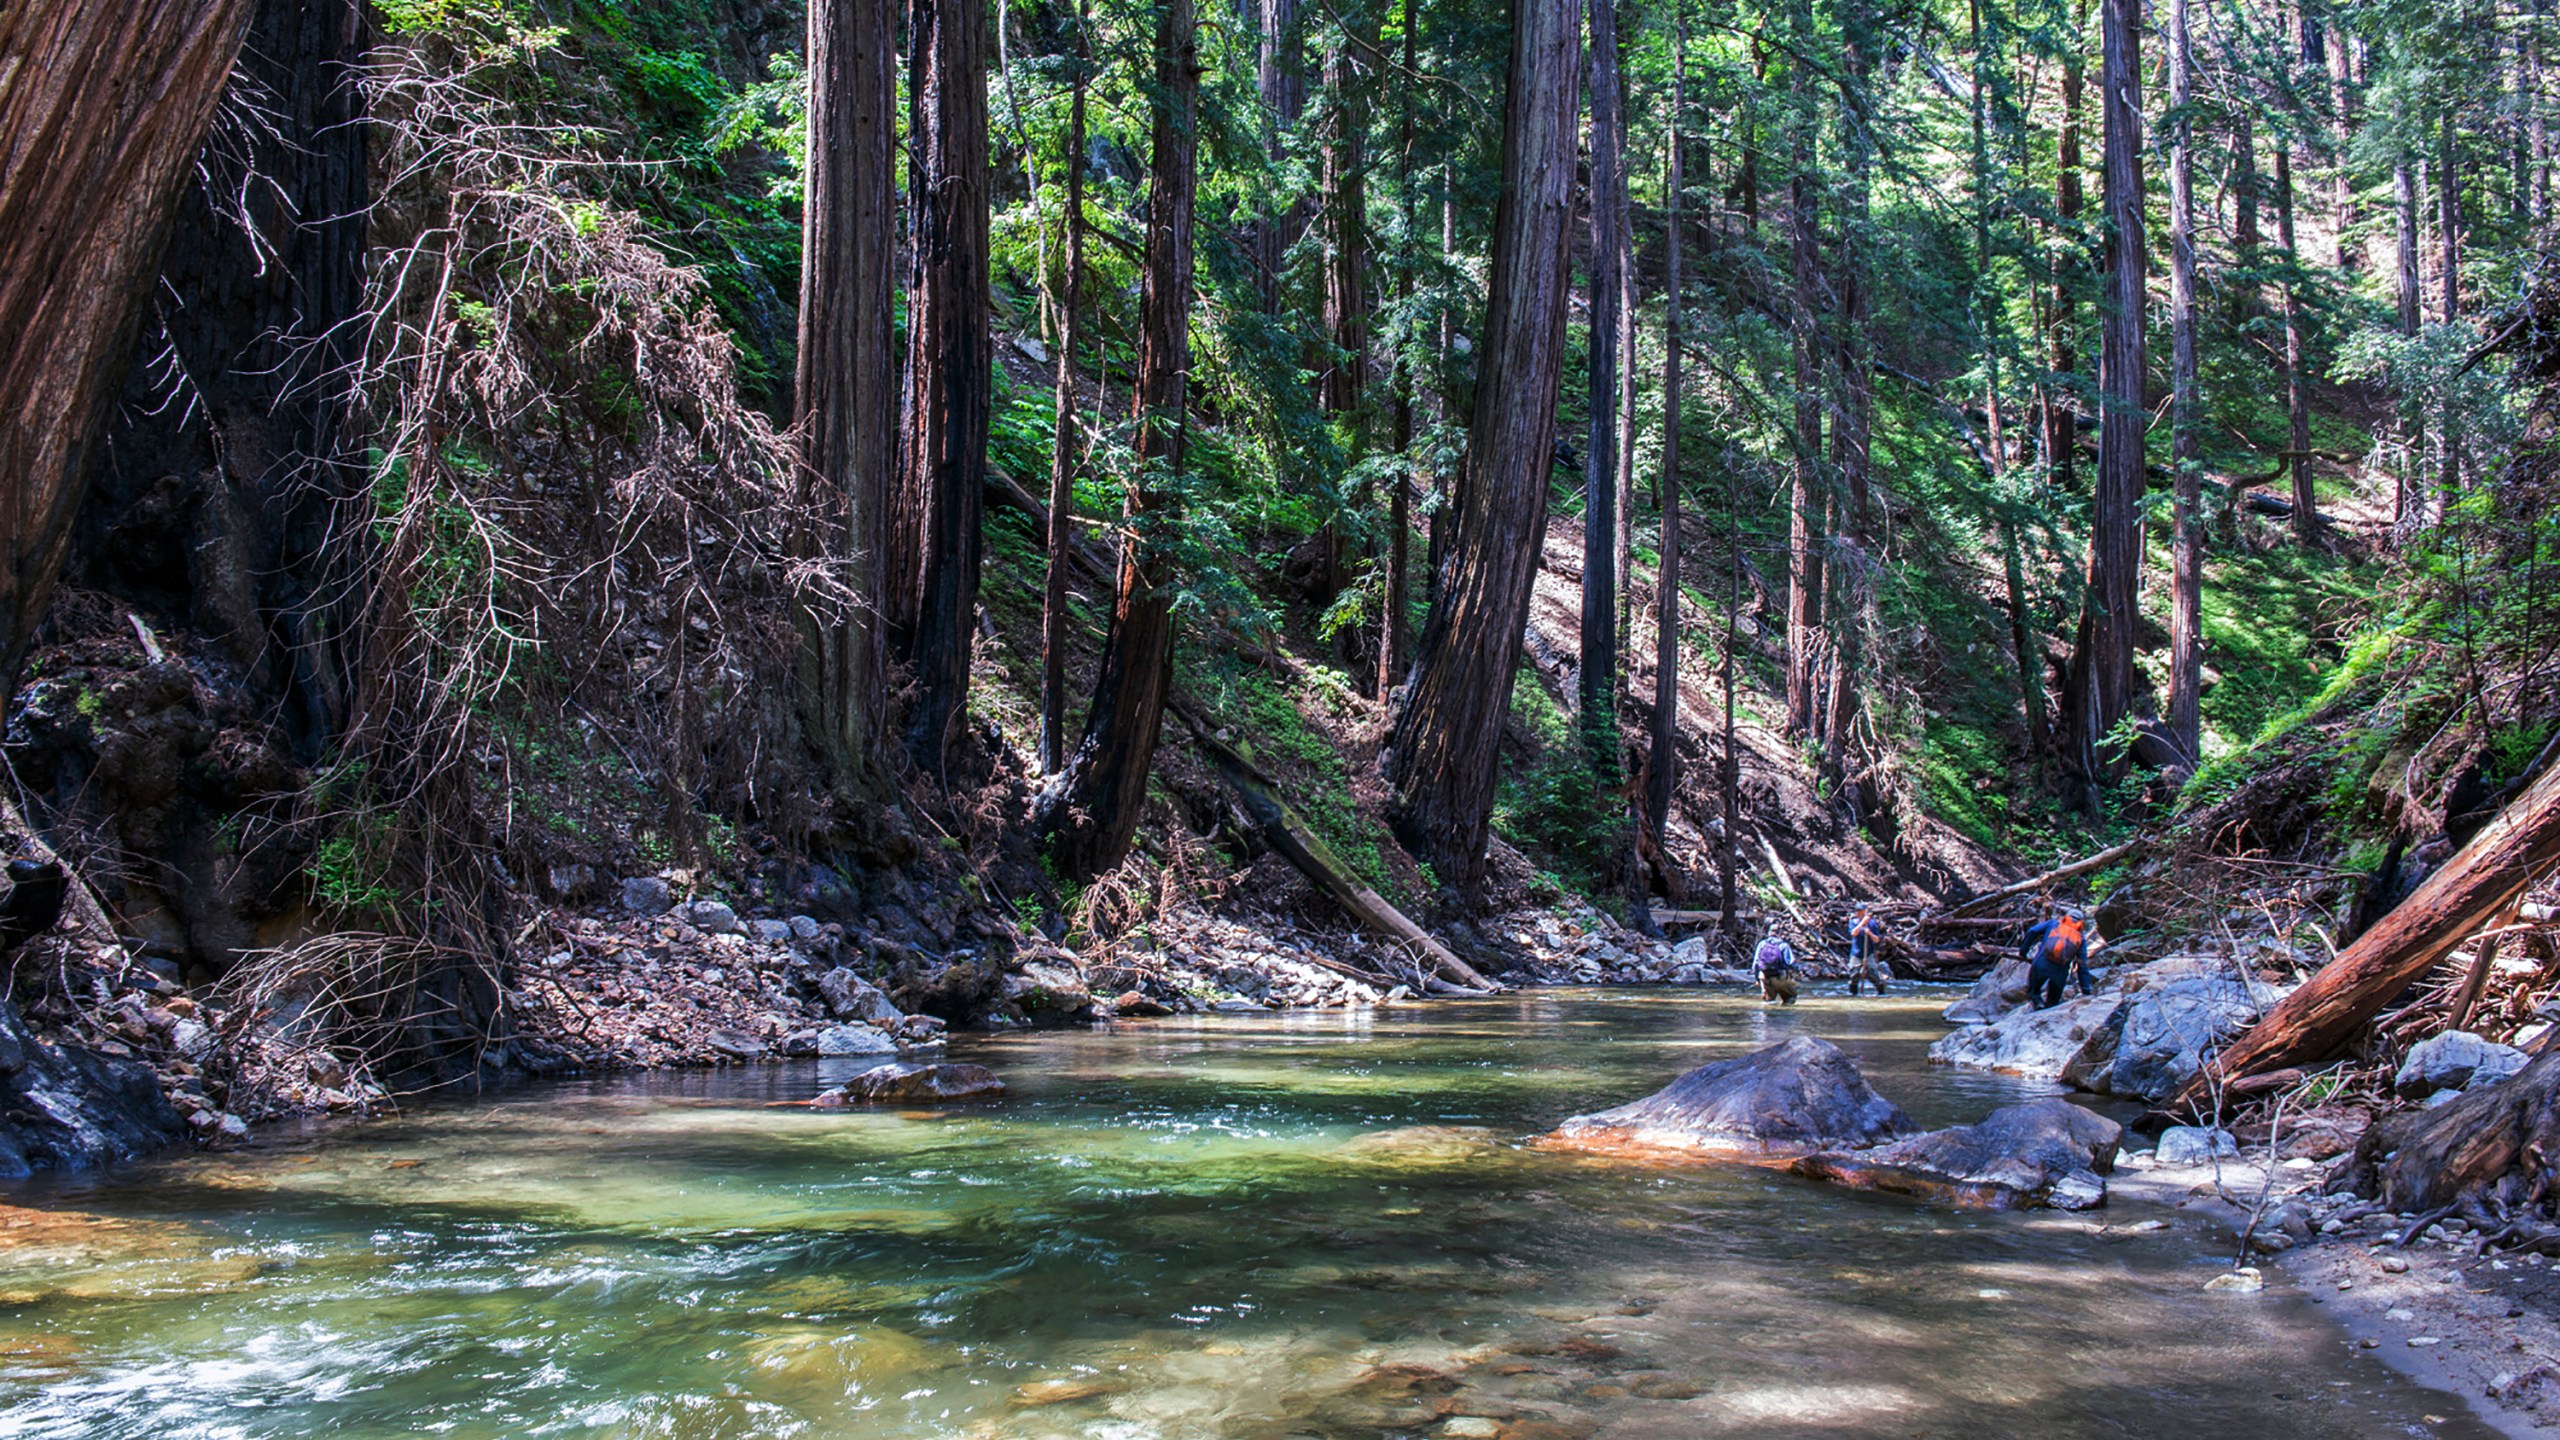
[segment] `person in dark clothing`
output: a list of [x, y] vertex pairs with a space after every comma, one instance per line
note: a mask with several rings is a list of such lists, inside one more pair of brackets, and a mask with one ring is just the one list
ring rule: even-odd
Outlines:
[[1858, 995], [1862, 983], [1872, 983], [1878, 996], [1885, 994], [1887, 976], [1878, 949], [1885, 936], [1884, 924], [1868, 908], [1861, 906], [1848, 926], [1852, 972], [1849, 983], [1850, 995]]
[[2030, 929], [2025, 948], [2030, 958], [2029, 989], [2034, 1008], [2043, 1009], [2060, 1004], [2065, 997], [2066, 985], [2075, 972], [2082, 996], [2093, 994], [2095, 988], [2087, 966], [2087, 938], [2083, 921], [2067, 912], [2059, 912]]

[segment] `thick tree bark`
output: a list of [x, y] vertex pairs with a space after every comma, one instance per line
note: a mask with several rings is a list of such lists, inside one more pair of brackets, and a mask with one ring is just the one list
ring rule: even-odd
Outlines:
[[[2442, 320], [2448, 327], [2459, 322], [2461, 315], [2460, 283], [2463, 218], [2460, 194], [2462, 173], [2452, 115], [2449, 111], [2440, 121], [2437, 178], [2439, 205], [2438, 227]], [[2449, 396], [2441, 416], [2440, 513], [2449, 516], [2462, 488], [2465, 452], [2462, 417]]]
[[2175, 469], [2170, 687], [2167, 721], [2170, 734], [2188, 765], [2200, 759], [2202, 527], [2199, 443], [2200, 407], [2197, 342], [2192, 135], [2192, 62], [2188, 18], [2190, 0], [2170, 0], [2168, 33], [2171, 122], [2171, 298], [2173, 337], [2173, 465]]
[[1137, 473], [1129, 479], [1127, 517], [1110, 635], [1083, 737], [1068, 765], [1042, 799], [1042, 815], [1057, 863], [1071, 876], [1090, 876], [1125, 858], [1140, 818], [1170, 683], [1173, 634], [1170, 583], [1157, 534], [1176, 520], [1168, 477], [1180, 475], [1185, 463], [1200, 61], [1192, 0], [1163, 0], [1158, 16], [1151, 178], [1142, 289], [1135, 411]]
[[1393, 823], [1408, 848], [1466, 897], [1480, 893], [1500, 742], [1545, 526], [1558, 386], [1563, 377], [1579, 81], [1580, 0], [1514, 0], [1502, 170], [1465, 482], [1457, 494], [1448, 560], [1382, 767], [1396, 794]]
[[[1825, 768], [1835, 781], [1845, 781], [1850, 767], [1849, 746], [1857, 699], [1872, 581], [1868, 560], [1874, 344], [1870, 324], [1870, 288], [1865, 243], [1871, 205], [1871, 138], [1864, 122], [1853, 115], [1845, 120], [1841, 145], [1846, 170], [1836, 265], [1841, 325], [1836, 345], [1839, 394], [1832, 442], [1839, 473], [1843, 540], [1826, 581], [1833, 600], [1833, 664], [1823, 732]], [[1868, 12], [1862, 4], [1842, 10], [1844, 60], [1853, 88], [1866, 93], [1872, 76], [1872, 32]], [[1992, 386], [1994, 425], [1998, 413], [1996, 383]]]
[[1055, 774], [1064, 762], [1066, 659], [1070, 621], [1068, 599], [1073, 547], [1074, 480], [1080, 469], [1082, 446], [1077, 424], [1077, 377], [1075, 353], [1081, 338], [1084, 225], [1083, 198], [1090, 35], [1088, 17], [1080, 2], [1074, 20], [1076, 31], [1066, 163], [1063, 274], [1060, 299], [1052, 462], [1049, 493], [1043, 616], [1043, 678], [1039, 760], [1043, 774]]
[[2560, 861], [2560, 767], [2549, 770], [2409, 897], [2219, 1054], [2169, 1102], [2173, 1109], [2208, 1105], [2214, 1088], [2250, 1075], [2325, 1059], [2381, 1008], [2460, 945], [2489, 926]]
[[303, 760], [314, 761], [345, 721], [348, 667], [360, 618], [331, 564], [337, 504], [362, 490], [366, 476], [344, 425], [366, 253], [368, 129], [357, 69], [367, 42], [358, 0], [260, 0], [229, 88], [236, 105], [255, 104], [262, 119], [229, 125], [200, 151], [201, 183], [186, 187], [158, 279], [156, 315], [143, 325], [122, 398], [99, 444], [72, 558], [80, 583], [181, 618], [218, 644], [259, 704], [271, 707]]
[[[1256, 81], [1265, 111], [1265, 143], [1275, 166], [1285, 157], [1288, 135], [1295, 130], [1303, 109], [1302, 39], [1299, 0], [1250, 0], [1259, 25]], [[1303, 200], [1294, 200], [1269, 219], [1255, 223], [1251, 235], [1251, 249], [1261, 301], [1266, 313], [1280, 309], [1282, 276], [1287, 255], [1305, 230], [1306, 212]]]
[[889, 588], [912, 587], [912, 609], [902, 600], [891, 612], [907, 622], [905, 652], [913, 667], [913, 698], [905, 733], [910, 756], [927, 773], [939, 773], [967, 701], [982, 554], [981, 515], [993, 379], [989, 327], [988, 168], [984, 0], [918, 0], [910, 6], [911, 206], [914, 282], [910, 288], [899, 537], [890, 552]]
[[231, 70], [252, 12], [250, 0], [132, 0], [110, 5], [70, 0], [19, 0], [0, 14], [0, 335], [11, 337], [8, 358], [0, 361], [0, 627], [0, 715], [5, 717], [23, 661], [62, 565], [90, 475], [89, 450], [125, 374], [139, 322], [185, 181]]
[[896, 27], [894, 0], [818, 0], [808, 13], [809, 111], [795, 410], [803, 463], [844, 505], [842, 530], [818, 545], [845, 571], [850, 595], [832, 614], [815, 618], [804, 650], [810, 661], [803, 697], [816, 749], [836, 791], [853, 796], [873, 791], [879, 767], [878, 736], [883, 722], [881, 641], [873, 608], [884, 578], [877, 564], [889, 518], [894, 462], [895, 359], [892, 346]]
[[[1407, 607], [1411, 524], [1409, 494], [1418, 477], [1412, 465], [1414, 378], [1409, 360], [1410, 336], [1402, 337], [1394, 349], [1392, 441], [1398, 462], [1389, 488], [1388, 537], [1375, 688], [1380, 700], [1387, 700], [1402, 677], [1407, 641]], [[1415, 140], [1414, 82], [1417, 21], [1413, 0], [1402, 0], [1402, 83], [1397, 88], [1399, 100], [1398, 198], [1408, 247], [1416, 236], [1412, 165]], [[1398, 275], [1399, 312], [1410, 315], [1414, 289], [1414, 268], [1409, 251]]]
[[2143, 198], [2140, 80], [2141, 0], [2102, 0], [2102, 112], [2107, 253], [2100, 354], [2101, 450], [2095, 489], [2083, 619], [2085, 666], [2075, 666], [2081, 682], [2074, 741], [2081, 770], [2094, 783], [2121, 773], [2123, 758], [2101, 752], [2103, 741], [2132, 708], [2142, 553], [2141, 505], [2145, 467], [2144, 440], [2148, 416], [2144, 395], [2147, 250]]
[[1619, 762], [1616, 711], [1618, 657], [1617, 600], [1618, 460], [1617, 406], [1620, 398], [1621, 251], [1623, 114], [1613, 0], [1591, 0], [1589, 11], [1590, 208], [1592, 253], [1589, 279], [1588, 416], [1577, 699], [1584, 750], [1598, 786], [1605, 791], [1615, 780]]
[[2292, 524], [2297, 542], [2307, 548], [2318, 543], [2319, 523], [2311, 469], [2305, 321], [2299, 285], [2291, 276], [2301, 261], [2296, 239], [2296, 198], [2291, 155], [2280, 147], [2276, 157], [2276, 182], [2280, 246], [2285, 252], [2289, 273], [2284, 287], [2283, 308], [2286, 372], [2286, 401], [2289, 429], [2289, 471], [2293, 504]]

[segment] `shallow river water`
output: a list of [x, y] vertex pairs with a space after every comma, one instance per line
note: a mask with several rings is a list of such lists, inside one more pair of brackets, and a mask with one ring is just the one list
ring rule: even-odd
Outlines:
[[1785, 1012], [1727, 992], [1552, 992], [1379, 1011], [1191, 1018], [955, 1042], [953, 1057], [991, 1065], [1015, 1090], [1002, 1105], [936, 1113], [827, 1114], [776, 1108], [859, 1061], [560, 1084], [91, 1179], [0, 1191], [0, 1437], [925, 1437], [1272, 1440], [1288, 1437], [2324, 1437], [2485, 1435], [2454, 1398], [2417, 1389], [2353, 1352], [2302, 1297], [2202, 1293], [2219, 1259], [2201, 1228], [2108, 1237], [2101, 1217], [1966, 1214], [1825, 1188], [1744, 1166], [1640, 1168], [1536, 1150], [1521, 1142], [1563, 1116], [1641, 1095], [1687, 1067], [1803, 1030], [1843, 1043], [1881, 1090], [1933, 1125], [2050, 1088], [1926, 1067], [1940, 997], [1854, 1002], [1821, 991]]

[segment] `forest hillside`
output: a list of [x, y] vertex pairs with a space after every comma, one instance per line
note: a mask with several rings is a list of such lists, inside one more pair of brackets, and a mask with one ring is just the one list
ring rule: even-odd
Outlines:
[[[2038, 894], [2085, 900], [2122, 958], [2249, 938], [2304, 974], [2351, 945], [2544, 776], [2560, 735], [2547, 465], [2555, 362], [2547, 18], [2509, 3], [1783, 0], [940, 3], [901, 11], [878, 0], [155, 0], [106, 16], [41, 2], [0, 25], [0, 314], [16, 336], [0, 482], [11, 1033], [65, 1047], [61, 1085], [129, 1092], [129, 1116], [21, 1145], [35, 1166], [98, 1159], [183, 1122], [217, 1144], [255, 1119], [527, 1074], [932, 1046], [945, 1029], [1485, 993], [1509, 984], [1726, 980], [1772, 932], [1827, 968], [1852, 908], [1880, 909], [1902, 977], [1970, 981], [2004, 959]], [[2495, 991], [2512, 1029], [2538, 1013], [2547, 965]]]

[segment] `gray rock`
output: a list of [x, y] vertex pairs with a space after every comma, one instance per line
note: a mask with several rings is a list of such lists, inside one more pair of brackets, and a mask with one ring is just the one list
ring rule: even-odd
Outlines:
[[881, 1030], [868, 1025], [840, 1025], [821, 1027], [813, 1038], [816, 1054], [822, 1057], [839, 1057], [875, 1054], [895, 1054], [897, 1043]]
[[2070, 1209], [2092, 1208], [2105, 1200], [2104, 1173], [2110, 1170], [2122, 1134], [2119, 1124], [2056, 1096], [1998, 1109], [1977, 1124], [1946, 1129], [1862, 1150], [1818, 1153], [1798, 1160], [1792, 1168], [1810, 1177], [1859, 1188], [1907, 1194], [1973, 1208], [2004, 1209], [2047, 1206]]
[[551, 895], [563, 903], [576, 904], [583, 903], [597, 895], [602, 883], [594, 867], [583, 863], [554, 863], [548, 867], [546, 877]]
[[749, 932], [753, 938], [770, 945], [788, 945], [794, 938], [792, 928], [787, 922], [770, 919], [757, 919], [749, 923]]
[[793, 915], [785, 923], [792, 939], [804, 944], [816, 942], [822, 935], [822, 923], [807, 915]]
[[654, 876], [641, 876], [624, 879], [619, 888], [619, 903], [625, 913], [640, 917], [651, 917], [666, 913], [673, 905], [673, 890], [664, 879]]
[[705, 1043], [709, 1048], [718, 1053], [740, 1059], [760, 1058], [767, 1053], [768, 1045], [760, 1038], [729, 1030], [716, 1030], [706, 1036]]
[[2205, 1054], [2245, 1027], [2285, 992], [2241, 977], [2227, 961], [2181, 957], [2122, 971], [2117, 982], [2126, 999], [2121, 1032], [2108, 1065], [2065, 1079], [2097, 1093], [2160, 1100], [2179, 1088], [2200, 1069]]
[[732, 907], [723, 902], [712, 900], [694, 900], [680, 908], [680, 918], [697, 930], [710, 934], [744, 934], [744, 927]]
[[875, 1067], [851, 1078], [844, 1085], [822, 1093], [810, 1102], [814, 1108], [829, 1109], [864, 1103], [909, 1103], [1002, 1098], [1007, 1089], [998, 1077], [984, 1067], [971, 1064], [930, 1064], [896, 1063]]
[[216, 1036], [212, 1029], [200, 1021], [190, 1017], [178, 1019], [170, 1030], [170, 1041], [173, 1049], [182, 1057], [190, 1061], [201, 1061], [211, 1054], [215, 1046]]
[[1931, 1062], [2069, 1082], [2072, 1076], [2102, 1070], [2113, 1060], [2122, 1022], [2123, 1000], [2114, 995], [2075, 998], [2045, 1010], [2022, 1008], [1991, 1022], [1959, 1029], [1940, 1039], [1930, 1050]]
[[2029, 1002], [2027, 962], [2013, 957], [2002, 961], [1977, 981], [1968, 995], [1944, 1008], [1941, 1015], [1949, 1024], [1986, 1025]]
[[900, 1017], [886, 1027], [891, 1035], [904, 1044], [915, 1046], [942, 1044], [947, 1026], [946, 1022], [931, 1015], [908, 1014]]
[[1013, 1004], [1035, 1022], [1058, 1022], [1089, 1018], [1097, 1004], [1086, 983], [1070, 961], [1060, 960], [1031, 960], [1020, 963], [1019, 973], [1006, 975], [1002, 988], [1002, 999]]
[[2529, 1059], [2520, 1049], [2492, 1042], [2468, 1031], [2450, 1031], [2430, 1038], [2413, 1047], [2394, 1077], [2394, 1088], [2403, 1099], [2418, 1099], [2447, 1091], [2458, 1091], [2477, 1083], [2493, 1083], [2521, 1071]]
[[2210, 1164], [2215, 1158], [2235, 1158], [2239, 1153], [2237, 1142], [2227, 1131], [2217, 1128], [2173, 1126], [2163, 1131], [2154, 1152], [2155, 1163], [2163, 1166], [2186, 1167]]
[[1858, 1148], [1918, 1133], [1918, 1126], [1896, 1105], [1873, 1092], [1846, 1054], [1825, 1040], [1801, 1035], [1736, 1058], [1693, 1069], [1657, 1093], [1621, 1107], [1568, 1119], [1550, 1137], [1557, 1143], [1607, 1151], [1681, 1151], [1707, 1154], [1785, 1155]]
[[1703, 970], [1713, 965], [1712, 951], [1706, 939], [1701, 936], [1694, 936], [1683, 940], [1671, 947], [1668, 960], [1675, 970], [1693, 967]]
[[838, 1019], [859, 1021], [884, 1028], [896, 1024], [902, 1017], [902, 1012], [877, 988], [847, 969], [840, 967], [819, 975], [816, 984], [822, 999]]
[[184, 1138], [187, 1128], [149, 1070], [139, 1064], [110, 1058], [79, 1047], [49, 1043], [28, 1030], [12, 1002], [0, 998], [0, 1178], [16, 1178], [38, 1170], [78, 1169], [141, 1157]]

